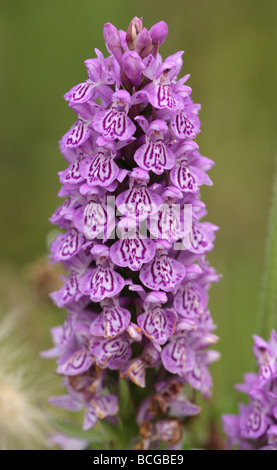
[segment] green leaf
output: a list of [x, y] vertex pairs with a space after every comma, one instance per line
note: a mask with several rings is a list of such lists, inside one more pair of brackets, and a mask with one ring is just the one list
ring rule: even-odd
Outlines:
[[119, 386], [119, 413], [121, 420], [125, 421], [125, 418], [130, 419], [132, 415], [134, 418], [135, 414], [134, 409], [134, 405], [133, 405], [130, 393], [129, 383], [125, 380], [124, 379], [120, 379]]
[[138, 427], [136, 421], [136, 412], [131, 393], [130, 385], [128, 381], [124, 379], [119, 379], [119, 412], [118, 416], [119, 426], [118, 426], [121, 438], [119, 444], [121, 449], [126, 449], [133, 448], [133, 441], [138, 435]]

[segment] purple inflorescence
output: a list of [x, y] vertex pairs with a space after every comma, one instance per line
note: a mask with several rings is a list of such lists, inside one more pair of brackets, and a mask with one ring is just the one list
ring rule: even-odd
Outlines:
[[[218, 358], [218, 352], [206, 349], [218, 340], [212, 332], [215, 328], [208, 309], [208, 289], [219, 277], [204, 256], [212, 249], [217, 227], [201, 220], [206, 214], [205, 204], [200, 199], [199, 186], [213, 184], [206, 173], [214, 163], [199, 153], [195, 138], [200, 131], [199, 107], [190, 97], [191, 89], [186, 83], [190, 75], [178, 78], [182, 65], [182, 51], [175, 53], [163, 61], [158, 49], [167, 36], [168, 28], [165, 22], [156, 23], [148, 32], [139, 18], [133, 18], [126, 33], [106, 23], [103, 32], [109, 54], [107, 58], [95, 48], [96, 58], [85, 61], [88, 78], [65, 94], [65, 98], [77, 116], [76, 122], [60, 140], [60, 150], [69, 166], [58, 174], [62, 185], [59, 196], [67, 198], [49, 220], [64, 230], [51, 244], [52, 261], [62, 263], [67, 272], [63, 287], [50, 295], [57, 306], [68, 310], [68, 316], [63, 326], [52, 328], [54, 348], [43, 353], [46, 357], [58, 357], [57, 373], [63, 376], [69, 394], [51, 399], [52, 403], [72, 411], [85, 410], [83, 429], [90, 429], [98, 419], [115, 415], [118, 411], [118, 401], [113, 384], [116, 375], [141, 387], [149, 386], [154, 394], [140, 404], [137, 420], [144, 446], [159, 438], [171, 446], [181, 442], [183, 418], [199, 413], [199, 408], [183, 395], [184, 386], [199, 390], [206, 398], [210, 397], [212, 381], [208, 366]], [[147, 369], [154, 369], [154, 373], [148, 381]]]
[[247, 394], [249, 398], [249, 404], [239, 404], [239, 415], [223, 415], [222, 419], [224, 430], [228, 438], [228, 447], [232, 448], [236, 446], [242, 450], [277, 450], [277, 334], [273, 329], [270, 338], [268, 342], [254, 334], [254, 342], [253, 351], [257, 361], [258, 369], [258, 373], [246, 373], [244, 376], [244, 383], [236, 386], [237, 389]]

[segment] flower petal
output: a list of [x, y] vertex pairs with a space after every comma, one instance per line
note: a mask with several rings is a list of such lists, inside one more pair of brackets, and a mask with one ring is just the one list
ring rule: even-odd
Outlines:
[[102, 368], [106, 368], [107, 367], [113, 370], [119, 369], [127, 361], [128, 361], [132, 353], [128, 339], [127, 339], [121, 335], [119, 337], [111, 339], [93, 339], [90, 344], [90, 349], [91, 353], [95, 356], [97, 365]]
[[134, 156], [134, 159], [138, 165], [142, 168], [146, 170], [152, 170], [154, 173], [159, 175], [163, 173], [165, 169], [170, 169], [174, 167], [175, 161], [175, 156], [173, 152], [162, 142], [150, 142], [137, 149]]
[[93, 88], [92, 83], [89, 79], [83, 83], [81, 83], [75, 86], [68, 92], [64, 95], [65, 100], [75, 104], [88, 102], [92, 97]]
[[89, 295], [91, 299], [95, 302], [99, 302], [106, 297], [110, 298], [116, 295], [124, 288], [125, 282], [122, 276], [110, 268], [104, 268], [100, 266], [92, 270], [87, 272], [84, 276], [81, 277], [79, 283], [80, 291], [86, 295]]
[[173, 339], [163, 348], [161, 357], [164, 367], [170, 372], [178, 375], [184, 377], [187, 372], [193, 368], [194, 362], [194, 356], [188, 346], [184, 338], [182, 337], [178, 337]]
[[102, 313], [98, 315], [96, 319], [92, 323], [90, 327], [90, 334], [97, 336], [103, 336], [110, 339], [115, 337], [121, 334], [128, 326], [130, 322], [131, 318], [131, 313], [126, 309], [114, 306], [109, 307], [104, 307]]
[[154, 341], [160, 344], [165, 344], [168, 338], [174, 333], [176, 322], [176, 315], [171, 311], [167, 309], [165, 310], [158, 306], [150, 309], [146, 312], [140, 315], [137, 319], [138, 324], [142, 329], [144, 334]]
[[94, 406], [91, 404], [87, 406], [87, 407], [84, 419], [82, 429], [85, 431], [90, 429], [96, 424], [98, 419], [97, 418], [96, 412]]
[[60, 144], [62, 150], [66, 148], [76, 148], [82, 145], [89, 137], [89, 131], [88, 127], [89, 123], [80, 118], [76, 121], [76, 122], [70, 129], [62, 138]]
[[126, 239], [118, 241], [111, 246], [110, 251], [110, 256], [113, 263], [119, 266], [124, 267], [129, 267], [131, 270], [136, 271], [140, 270], [143, 264], [148, 262], [154, 257], [155, 253], [155, 243], [153, 240], [136, 238], [132, 239], [126, 238]]
[[82, 234], [79, 233], [75, 228], [71, 228], [69, 232], [64, 234], [60, 234], [51, 244], [50, 248], [53, 254], [53, 259], [56, 261], [65, 261], [70, 259], [77, 254], [78, 254], [82, 247], [84, 239]]
[[107, 417], [108, 416], [113, 416], [118, 413], [118, 397], [114, 395], [110, 394], [106, 394], [108, 395], [103, 395], [92, 400], [92, 403], [96, 412], [97, 417], [101, 419], [103, 419]]
[[180, 139], [184, 139], [186, 138], [191, 139], [195, 139], [196, 135], [200, 132], [200, 124], [201, 126], [200, 120], [196, 114], [190, 113], [184, 111], [180, 111], [172, 117], [170, 121], [171, 127], [175, 135]]
[[153, 290], [157, 290], [161, 289], [167, 292], [173, 291], [177, 285], [181, 282], [185, 275], [185, 268], [183, 264], [171, 258], [166, 254], [162, 254], [155, 257], [153, 261], [143, 266], [140, 272], [139, 276], [142, 283], [147, 287]]
[[87, 184], [92, 187], [98, 185], [102, 187], [106, 187], [110, 185], [117, 177], [119, 173], [119, 169], [114, 160], [112, 156], [106, 156], [103, 152], [99, 152], [96, 156], [83, 159], [80, 170], [81, 174], [83, 178], [87, 179]]
[[92, 359], [91, 355], [87, 353], [88, 352], [82, 349], [79, 349], [73, 353], [70, 357], [66, 359], [66, 361], [59, 365], [57, 369], [57, 373], [59, 374], [71, 376], [77, 375], [87, 371], [91, 367], [92, 363]]
[[83, 408], [84, 404], [80, 401], [75, 398], [74, 398], [69, 395], [60, 395], [62, 396], [58, 396], [49, 398], [49, 403], [55, 406], [65, 409], [69, 411], [75, 411], [75, 412], [79, 411]]
[[136, 126], [128, 116], [123, 112], [117, 111], [114, 107], [110, 110], [101, 111], [94, 116], [92, 121], [92, 125], [95, 130], [99, 133], [108, 141], [112, 141], [116, 139], [123, 141], [127, 140], [134, 134], [136, 130]]

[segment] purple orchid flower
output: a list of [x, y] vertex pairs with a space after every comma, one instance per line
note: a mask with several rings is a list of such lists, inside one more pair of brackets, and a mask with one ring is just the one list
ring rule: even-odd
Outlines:
[[128, 113], [131, 103], [131, 98], [128, 92], [124, 90], [119, 90], [113, 94], [112, 101], [112, 105], [110, 110], [105, 110], [101, 111], [95, 115], [92, 121], [93, 129], [103, 136], [108, 141], [113, 141], [117, 139], [121, 141], [127, 141], [136, 132], [136, 127], [132, 120], [128, 117]]
[[247, 394], [249, 398], [249, 404], [239, 404], [239, 415], [222, 415], [223, 428], [228, 438], [227, 444], [229, 449], [236, 445], [239, 449], [276, 450], [277, 395], [276, 390], [277, 366], [277, 334], [273, 329], [270, 338], [268, 342], [254, 334], [254, 342], [253, 351], [257, 361], [258, 369], [258, 373], [247, 373], [244, 377], [244, 383], [236, 386], [237, 389]]
[[[142, 447], [146, 448], [160, 440], [171, 448], [179, 448], [182, 442], [184, 418], [198, 414], [201, 409], [185, 396], [189, 387], [200, 391], [206, 399], [211, 395], [212, 381], [208, 366], [220, 356], [208, 348], [218, 340], [212, 332], [215, 327], [208, 308], [208, 290], [219, 278], [204, 256], [214, 247], [216, 226], [201, 220], [206, 214], [206, 208], [200, 197], [200, 186], [213, 184], [207, 174], [213, 165], [212, 161], [200, 155], [195, 139], [200, 130], [199, 107], [190, 97], [191, 89], [186, 83], [190, 75], [180, 76], [183, 51], [177, 52], [164, 60], [158, 50], [168, 34], [168, 26], [162, 20], [147, 31], [140, 18], [134, 17], [125, 33], [109, 23], [105, 24], [103, 31], [108, 57], [95, 48], [96, 57], [85, 61], [88, 78], [63, 95], [77, 117], [76, 122], [60, 140], [60, 149], [68, 167], [59, 172], [61, 187], [58, 197], [66, 198], [49, 220], [64, 230], [51, 244], [51, 261], [62, 263], [67, 272], [62, 288], [50, 294], [55, 304], [68, 310], [68, 317], [62, 326], [51, 329], [54, 347], [42, 353], [43, 357], [57, 357], [57, 373], [63, 377], [68, 394], [52, 398], [51, 403], [71, 411], [85, 410], [83, 430], [91, 429], [99, 419], [109, 419], [118, 413], [118, 398], [115, 394], [115, 378], [128, 381], [139, 387], [151, 390], [137, 411]], [[257, 338], [255, 353], [259, 360], [263, 386], [275, 373], [276, 341], [275, 336], [267, 347]], [[270, 445], [274, 445], [274, 427], [269, 431], [268, 415], [272, 401], [261, 399], [258, 406], [256, 399], [244, 414], [259, 416], [262, 422], [261, 429], [272, 436]], [[155, 369], [155, 374], [148, 374], [148, 369]], [[155, 378], [154, 383], [148, 383], [150, 376]]]
[[141, 168], [148, 171], [151, 170], [158, 175], [162, 174], [165, 170], [172, 169], [174, 166], [176, 157], [171, 149], [166, 147], [164, 140], [165, 135], [168, 134], [168, 128], [166, 122], [161, 120], [156, 120], [149, 124], [145, 118], [139, 118], [138, 116], [137, 120], [139, 123], [143, 123], [143, 129], [147, 129], [146, 137], [146, 143], [138, 148], [134, 155], [134, 159]]

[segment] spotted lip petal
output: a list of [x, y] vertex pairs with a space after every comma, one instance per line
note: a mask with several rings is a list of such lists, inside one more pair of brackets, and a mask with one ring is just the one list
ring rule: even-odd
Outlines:
[[114, 395], [110, 394], [106, 394], [108, 395], [103, 395], [99, 397], [93, 398], [92, 403], [95, 409], [98, 418], [103, 419], [107, 417], [108, 416], [113, 416], [118, 413], [118, 397]]
[[174, 259], [170, 258], [167, 254], [163, 253], [163, 254], [156, 256], [153, 261], [143, 266], [140, 272], [139, 276], [142, 283], [147, 287], [153, 290], [157, 290], [161, 289], [167, 292], [173, 291], [180, 282], [181, 282], [185, 275], [185, 268], [183, 264]]
[[120, 375], [123, 378], [128, 378], [134, 383], [138, 386], [144, 388], [146, 384], [145, 381], [145, 376], [146, 364], [141, 358], [137, 358], [127, 362], [122, 368], [121, 366]]
[[115, 227], [115, 223], [114, 212], [113, 208], [106, 204], [100, 203], [95, 206], [94, 204], [91, 210], [91, 204], [87, 206], [84, 214], [84, 233], [87, 239], [94, 239], [94, 233], [97, 232], [97, 236], [101, 235], [101, 238], [105, 241], [109, 238], [111, 234]]
[[186, 373], [193, 369], [195, 361], [193, 352], [189, 347], [184, 337], [182, 336], [172, 337], [167, 345], [163, 348], [161, 356], [162, 362], [166, 370], [174, 374], [176, 374], [182, 377], [185, 377]]
[[76, 255], [82, 248], [83, 243], [84, 239], [82, 235], [75, 228], [71, 228], [71, 230], [67, 233], [58, 235], [58, 236], [52, 243], [50, 248], [53, 254], [54, 261], [65, 261], [70, 259]]
[[241, 432], [242, 437], [249, 439], [257, 439], [265, 433], [269, 423], [269, 419], [266, 416], [264, 411], [258, 406], [253, 406], [245, 406], [241, 407], [242, 411], [240, 420]]
[[74, 103], [84, 103], [88, 101], [92, 98], [93, 98], [93, 89], [94, 85], [92, 81], [90, 80], [86, 80], [86, 81], [75, 86], [68, 92], [64, 95], [65, 100]]
[[171, 83], [159, 83], [151, 89], [148, 93], [149, 97], [149, 101], [155, 108], [160, 109], [168, 109], [172, 111], [181, 110], [184, 106], [182, 98], [174, 93], [171, 88]]
[[80, 172], [80, 165], [82, 158], [77, 158], [77, 160], [73, 163], [67, 169], [62, 172], [59, 173], [59, 178], [61, 183], [64, 184], [69, 183], [76, 184], [81, 183], [84, 179]]
[[90, 201], [87, 205], [79, 208], [75, 213], [74, 224], [77, 229], [84, 234], [87, 240], [93, 240], [97, 238], [106, 241], [110, 236], [115, 227], [114, 212], [113, 208], [103, 202]]
[[166, 146], [162, 141], [153, 142], [149, 141], [149, 142], [145, 144], [138, 148], [134, 155], [134, 159], [139, 166], [147, 171], [152, 170], [155, 174], [160, 175], [166, 170], [173, 168], [175, 163], [175, 156], [171, 149]]
[[63, 137], [60, 142], [60, 146], [62, 150], [66, 148], [71, 148], [73, 149], [78, 147], [88, 140], [90, 134], [89, 129], [89, 122], [86, 121], [80, 118], [76, 121], [76, 122], [70, 129]]
[[58, 374], [71, 376], [78, 375], [87, 371], [91, 367], [92, 363], [92, 357], [85, 349], [80, 349], [76, 351], [68, 358], [63, 363], [58, 366], [57, 371]]
[[174, 299], [174, 306], [176, 310], [180, 315], [184, 317], [193, 319], [199, 317], [204, 311], [207, 306], [208, 300], [208, 295], [204, 288], [195, 282], [193, 283], [189, 283], [181, 287], [176, 295]]
[[156, 213], [158, 209], [162, 202], [161, 197], [150, 190], [144, 185], [139, 186], [134, 186], [129, 189], [118, 195], [115, 202], [118, 210], [126, 216], [132, 217], [141, 221], [145, 220], [148, 217]]
[[92, 126], [96, 132], [100, 134], [108, 141], [113, 141], [117, 139], [120, 141], [124, 141], [130, 139], [136, 131], [136, 127], [132, 120], [127, 116], [128, 109], [128, 105], [126, 105], [127, 109], [121, 111], [117, 109], [117, 99], [114, 104], [110, 110], [105, 110], [101, 111], [94, 116], [92, 122]]
[[205, 223], [193, 222], [191, 230], [188, 235], [188, 240], [184, 239], [185, 245], [190, 252], [197, 254], [204, 254], [212, 250], [214, 237], [212, 232], [206, 228]]
[[69, 197], [63, 202], [62, 206], [61, 204], [49, 219], [52, 224], [54, 224], [58, 225], [62, 228], [70, 220], [72, 220], [75, 213], [75, 202], [73, 198]]
[[126, 239], [117, 241], [111, 246], [110, 251], [110, 256], [113, 263], [121, 267], [127, 267], [134, 271], [140, 270], [143, 264], [147, 263], [154, 257], [155, 253], [155, 241], [148, 239], [139, 239], [141, 238], [130, 239], [126, 238]]
[[192, 113], [186, 112], [183, 110], [181, 110], [172, 117], [170, 121], [171, 127], [175, 135], [180, 139], [195, 139], [196, 135], [200, 132], [200, 121], [197, 115]]
[[119, 169], [114, 160], [113, 156], [106, 155], [104, 152], [99, 151], [98, 154], [92, 157], [88, 157], [84, 158], [81, 165], [80, 172], [83, 178], [87, 180], [87, 184], [92, 187], [98, 185], [102, 187], [106, 187], [113, 183], [113, 182], [117, 177], [119, 173]]
[[167, 340], [174, 332], [176, 324], [176, 316], [174, 312], [167, 309], [163, 310], [160, 306], [156, 306], [150, 309], [146, 312], [140, 315], [137, 319], [138, 324], [141, 328], [144, 334], [151, 339], [159, 344], [165, 344]]
[[122, 336], [111, 339], [93, 339], [90, 344], [90, 352], [94, 355], [96, 360], [96, 364], [101, 368], [109, 368], [113, 370], [119, 369], [124, 363], [129, 360], [132, 353], [129, 340]]
[[90, 296], [91, 300], [95, 302], [99, 302], [106, 297], [110, 298], [115, 296], [122, 290], [125, 285], [125, 282], [121, 275], [114, 271], [109, 267], [105, 268], [99, 265], [98, 267], [87, 272], [85, 275], [80, 278], [79, 285], [80, 291], [84, 294]]
[[67, 305], [74, 301], [79, 292], [78, 287], [78, 281], [77, 274], [73, 272], [67, 280], [61, 289], [50, 294], [51, 297], [54, 302], [58, 307], [62, 308]]
[[102, 68], [100, 63], [98, 59], [89, 59], [84, 62], [87, 68], [89, 78], [86, 81], [75, 86], [64, 95], [65, 100], [73, 104], [78, 104], [85, 103], [91, 99], [93, 99], [95, 95], [94, 89], [101, 84]]
[[188, 382], [191, 386], [197, 390], [200, 390], [203, 396], [208, 399], [210, 398], [212, 383], [212, 379], [207, 366], [205, 362], [205, 353], [207, 353], [202, 351], [195, 355], [195, 360], [193, 368], [186, 373], [186, 378]]
[[176, 166], [171, 170], [170, 174], [170, 178], [173, 184], [183, 192], [194, 193], [198, 192], [199, 188], [197, 182], [197, 180], [194, 174], [193, 169], [190, 169], [187, 163], [187, 159], [176, 160]]
[[172, 243], [182, 238], [183, 236], [183, 215], [180, 211], [180, 205], [175, 203], [171, 204], [163, 203], [159, 209], [158, 214], [149, 221], [148, 225], [150, 233], [156, 238], [160, 239], [164, 239]]
[[95, 336], [102, 336], [109, 339], [113, 338], [119, 335], [124, 331], [125, 331], [129, 324], [131, 319], [131, 315], [129, 311], [120, 307], [113, 306], [109, 307], [104, 307], [102, 312], [93, 322], [90, 327], [90, 333]]

